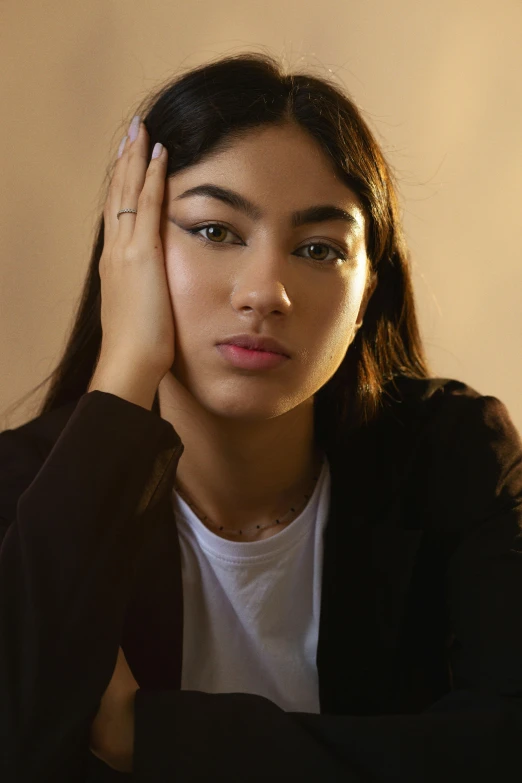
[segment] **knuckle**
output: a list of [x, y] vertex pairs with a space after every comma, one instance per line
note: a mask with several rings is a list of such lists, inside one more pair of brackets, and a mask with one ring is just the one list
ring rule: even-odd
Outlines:
[[113, 178], [108, 188], [106, 200], [106, 204], [108, 204], [116, 197], [117, 191], [121, 188], [120, 182]]
[[126, 253], [126, 246], [120, 240], [116, 239], [113, 245], [110, 249], [108, 260], [111, 264], [121, 263], [121, 261], [125, 259]]
[[133, 204], [139, 193], [139, 189], [138, 184], [134, 181], [129, 181], [131, 182], [126, 182], [122, 190], [122, 205], [127, 206], [127, 202], [131, 203], [131, 200]]
[[156, 200], [155, 196], [146, 190], [143, 190], [139, 197], [138, 203], [140, 208], [145, 210], [150, 209], [156, 206], [157, 198]]
[[131, 161], [139, 159], [144, 159], [146, 157], [141, 144], [137, 143], [137, 139], [131, 146], [129, 152], [130, 157]]
[[119, 248], [115, 242], [111, 247], [107, 248], [107, 253], [103, 255], [104, 267], [109, 267], [115, 263], [118, 259], [119, 253]]
[[130, 264], [134, 264], [138, 262], [142, 255], [138, 247], [132, 244], [130, 244], [120, 250], [122, 260], [126, 263]]
[[106, 210], [110, 210], [111, 206], [111, 204], [113, 204], [115, 197], [115, 187], [111, 185], [111, 186], [108, 193], [107, 194], [105, 201], [104, 209]]
[[[113, 171], [111, 179], [111, 187], [117, 186], [121, 183], [123, 175], [123, 170], [121, 165], [116, 165]], [[122, 157], [118, 162], [118, 164], [121, 164]]]

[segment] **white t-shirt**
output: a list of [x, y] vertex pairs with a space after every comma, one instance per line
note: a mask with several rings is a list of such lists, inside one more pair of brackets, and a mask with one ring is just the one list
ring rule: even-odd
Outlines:
[[177, 492], [173, 489], [173, 504], [180, 539], [184, 609], [182, 676], [181, 690], [196, 690], [212, 693], [250, 693], [267, 697], [286, 711], [320, 713], [316, 659], [320, 613], [324, 529], [328, 518], [330, 497], [330, 469], [325, 455], [320, 476], [306, 507], [286, 528], [264, 540], [245, 542], [229, 541], [218, 536], [204, 525]]

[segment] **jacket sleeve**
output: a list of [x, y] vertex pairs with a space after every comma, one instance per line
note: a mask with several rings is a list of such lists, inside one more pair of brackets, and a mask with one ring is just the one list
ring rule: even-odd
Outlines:
[[170, 423], [144, 408], [109, 393], [96, 390], [82, 396], [43, 464], [27, 479], [38, 458], [20, 433], [10, 429], [0, 433], [0, 594], [0, 780], [4, 783], [82, 781], [80, 759], [87, 763], [90, 727], [115, 666], [127, 598], [137, 558], [148, 524], [161, 497], [170, 490], [184, 445]]
[[[134, 779], [140, 782], [226, 780], [230, 783], [266, 783], [267, 779], [339, 781], [350, 783], [457, 783], [470, 780], [474, 783], [509, 783], [522, 780], [522, 476], [522, 444], [503, 403], [491, 396], [459, 401], [451, 427], [438, 428], [438, 444], [428, 451], [422, 470], [432, 470], [433, 479], [448, 486], [439, 486], [440, 505], [435, 511], [439, 526], [449, 523], [452, 514], [460, 523], [446, 570], [448, 610], [455, 639], [449, 661], [453, 675], [453, 690], [419, 714], [359, 716], [285, 712], [268, 699], [251, 694], [212, 694], [196, 691], [137, 691], [135, 705]], [[435, 471], [435, 462], [444, 459], [444, 469]], [[453, 484], [455, 492], [445, 492]]]

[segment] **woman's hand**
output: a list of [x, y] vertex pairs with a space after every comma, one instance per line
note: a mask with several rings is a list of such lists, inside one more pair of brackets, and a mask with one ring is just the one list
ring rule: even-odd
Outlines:
[[119, 647], [116, 665], [110, 682], [102, 698], [98, 712], [91, 726], [90, 741], [90, 751], [110, 767], [121, 772], [132, 772], [133, 766], [134, 734], [134, 704], [135, 694], [139, 687], [127, 663], [123, 650]]
[[[99, 265], [101, 284], [101, 313], [102, 339], [99, 363], [108, 368], [117, 366], [125, 376], [126, 371], [137, 373], [159, 383], [174, 362], [174, 320], [166, 273], [160, 228], [167, 164], [167, 152], [164, 147], [159, 156], [148, 161], [149, 136], [144, 125], [140, 120], [137, 136], [133, 142], [127, 136], [121, 157], [117, 160], [104, 210], [104, 246]], [[125, 208], [137, 209], [137, 213], [123, 213], [117, 218], [118, 211]]]

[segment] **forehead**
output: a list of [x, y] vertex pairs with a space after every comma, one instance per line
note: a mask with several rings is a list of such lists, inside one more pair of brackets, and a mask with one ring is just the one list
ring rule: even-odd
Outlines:
[[[205, 184], [211, 184], [233, 191], [243, 197], [242, 210], [252, 219], [258, 221], [282, 214], [289, 219], [294, 212], [306, 210], [312, 206], [329, 205], [352, 215], [362, 230], [366, 226], [363, 204], [357, 194], [341, 180], [330, 158], [326, 155], [317, 142], [302, 129], [291, 124], [283, 127], [270, 126], [255, 129], [238, 137], [224, 139], [224, 148], [214, 149], [200, 162], [168, 178], [167, 183], [169, 201], [174, 201], [183, 193]], [[204, 203], [203, 199], [195, 198], [190, 201]], [[238, 209], [238, 203], [231, 205]]]

